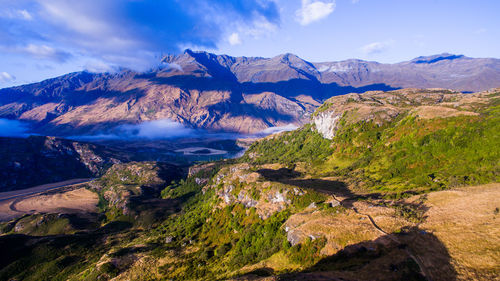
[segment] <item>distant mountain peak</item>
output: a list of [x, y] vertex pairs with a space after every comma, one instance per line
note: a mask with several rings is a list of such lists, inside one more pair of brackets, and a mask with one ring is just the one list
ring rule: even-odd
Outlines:
[[285, 54], [281, 54], [277, 56], [276, 57], [276, 58], [281, 59], [288, 59], [286, 60], [292, 59], [296, 59], [294, 58], [300, 59], [299, 57], [294, 54], [290, 53], [283, 53]]
[[447, 53], [441, 53], [443, 54], [439, 54], [430, 56], [421, 56], [416, 58], [411, 61], [412, 63], [421, 64], [430, 64], [445, 60], [453, 60], [463, 58], [466, 56], [462, 55], [458, 55]]

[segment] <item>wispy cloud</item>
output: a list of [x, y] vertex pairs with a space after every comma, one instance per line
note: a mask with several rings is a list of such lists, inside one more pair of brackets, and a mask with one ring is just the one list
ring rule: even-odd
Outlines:
[[292, 131], [298, 128], [296, 125], [292, 124], [288, 124], [284, 126], [280, 126], [270, 127], [256, 134], [257, 137], [267, 136], [268, 135], [283, 132], [288, 131]]
[[27, 10], [23, 9], [21, 10], [17, 10], [18, 15], [21, 15], [19, 16], [26, 20], [32, 20], [33, 18], [32, 16]]
[[360, 50], [366, 55], [371, 55], [381, 53], [387, 50], [393, 43], [393, 42], [391, 39], [390, 41], [380, 42], [374, 42], [361, 47]]
[[166, 119], [159, 119], [161, 120], [148, 121], [137, 124], [127, 124], [118, 126], [100, 134], [87, 136], [74, 136], [71, 138], [80, 139], [125, 139], [129, 140], [134, 139], [168, 139], [191, 136], [195, 136], [200, 133], [195, 130], [187, 127], [182, 124]]
[[297, 21], [302, 25], [308, 25], [314, 22], [325, 18], [333, 12], [336, 6], [335, 1], [321, 2], [323, 1], [302, 0], [302, 4], [300, 9], [296, 11]]
[[41, 45], [35, 44], [28, 44], [23, 46], [19, 45], [5, 46], [0, 45], [0, 51], [7, 53], [11, 53], [25, 55], [29, 56], [36, 59], [53, 61], [54, 62], [65, 62], [73, 56], [68, 52], [58, 49], [42, 44]]
[[175, 63], [163, 63], [160, 67], [162, 68], [160, 69], [172, 70], [176, 70], [180, 72], [184, 72], [184, 71], [180, 65]]
[[16, 77], [6, 72], [0, 72], [0, 82], [5, 83], [11, 82], [16, 80]]
[[289, 124], [282, 126], [270, 127], [255, 134], [247, 135], [235, 133], [219, 132], [210, 132], [202, 129], [192, 128], [180, 123], [167, 119], [159, 119], [161, 120], [147, 121], [136, 124], [126, 124], [115, 127], [94, 135], [77, 135], [69, 137], [73, 139], [88, 140], [101, 140], [105, 139], [110, 140], [128, 140], [147, 139], [152, 140], [186, 138], [209, 138], [236, 139], [242, 137], [263, 137], [272, 134], [287, 131], [291, 131], [298, 128], [295, 124]]
[[235, 32], [233, 33], [228, 37], [228, 41], [230, 44], [231, 45], [238, 45], [242, 43], [240, 37], [238, 33]]
[[29, 126], [25, 123], [21, 121], [16, 120], [12, 120], [0, 118], [0, 136], [4, 137], [15, 136], [26, 136], [28, 131]]
[[28, 44], [27, 46], [20, 49], [21, 52], [24, 52], [31, 55], [36, 58], [43, 59], [47, 59], [62, 62], [66, 61], [67, 59], [71, 57], [71, 54], [67, 52], [60, 50], [58, 50], [52, 47], [46, 45], [42, 45]]
[[89, 59], [83, 67], [86, 71], [94, 73], [115, 72], [119, 70], [119, 66], [115, 65], [116, 64], [107, 63], [101, 60], [95, 59]]
[[159, 120], [149, 121], [136, 125], [124, 125], [120, 128], [125, 134], [138, 137], [139, 138], [159, 139], [164, 138], [172, 138], [188, 136], [194, 133], [194, 129], [188, 128], [181, 124], [167, 119], [161, 119]]
[[33, 20], [33, 17], [30, 12], [29, 12], [25, 9], [9, 9], [7, 8], [0, 12], [0, 17], [11, 19], [18, 19], [30, 21]]

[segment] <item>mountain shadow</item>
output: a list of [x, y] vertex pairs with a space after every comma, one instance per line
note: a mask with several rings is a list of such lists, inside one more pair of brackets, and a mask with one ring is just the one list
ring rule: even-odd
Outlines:
[[361, 87], [345, 86], [341, 86], [336, 83], [323, 84], [316, 80], [296, 79], [290, 79], [290, 80], [275, 82], [260, 82], [256, 83], [252, 82], [245, 82], [241, 84], [241, 91], [248, 94], [255, 94], [265, 92], [273, 92], [281, 96], [289, 98], [301, 95], [309, 95], [317, 100], [323, 101], [334, 96], [350, 93], [363, 93], [363, 92], [376, 90], [387, 91], [400, 89], [384, 84], [373, 84]]
[[441, 241], [434, 235], [419, 229], [415, 228], [406, 229], [401, 233], [384, 235], [372, 241], [366, 241], [346, 247], [342, 250], [333, 255], [325, 257], [301, 272], [280, 275], [277, 280], [451, 280], [457, 280], [457, 273], [454, 268], [448, 251]]
[[284, 97], [289, 98], [295, 97], [301, 95], [309, 95], [313, 98], [319, 100], [324, 100], [333, 96], [351, 93], [361, 93], [375, 90], [388, 91], [400, 89], [401, 88], [394, 87], [381, 83], [373, 84], [360, 87], [346, 86], [341, 86], [336, 83], [323, 84], [316, 80], [302, 79], [293, 79], [275, 82], [238, 82], [233, 79], [224, 79], [213, 77], [202, 77], [187, 75], [179, 75], [167, 77], [147, 77], [150, 81], [155, 83], [175, 86], [187, 90], [210, 91], [219, 90], [237, 92], [248, 94], [259, 94], [265, 92], [272, 92]]
[[271, 268], [257, 268], [250, 272], [238, 277], [242, 280], [250, 280], [254, 278], [274, 276], [274, 280], [294, 280], [298, 281], [321, 280], [406, 280], [410, 281], [431, 280], [437, 280], [450, 281], [457, 280], [457, 273], [454, 268], [448, 250], [436, 236], [415, 227], [407, 229], [400, 233], [384, 235], [374, 240], [362, 242], [348, 246], [332, 255], [321, 258], [305, 269], [300, 271], [278, 275]]
[[353, 193], [344, 182], [335, 180], [319, 179], [306, 179], [300, 178], [302, 174], [294, 170], [286, 168], [281, 168], [276, 170], [270, 169], [260, 169], [256, 171], [265, 179], [269, 181], [273, 181], [306, 189], [311, 189], [321, 193], [324, 193], [330, 195], [346, 197], [347, 199], [341, 201], [341, 204], [345, 207], [352, 207], [352, 199], [359, 197], [360, 196]]

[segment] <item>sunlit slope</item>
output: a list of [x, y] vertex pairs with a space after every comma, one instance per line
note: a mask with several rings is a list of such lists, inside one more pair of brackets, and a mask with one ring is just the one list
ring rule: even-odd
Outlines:
[[[371, 191], [389, 191], [399, 192], [411, 190], [436, 190], [458, 186], [496, 182], [500, 177], [500, 96], [498, 91], [485, 92], [476, 94], [461, 94], [437, 90], [433, 91], [401, 90], [393, 92], [375, 92], [367, 94], [335, 97], [327, 101], [315, 114], [315, 124], [305, 126], [298, 130], [258, 141], [250, 148], [241, 161], [261, 164], [278, 162], [290, 165], [304, 162], [308, 174], [324, 176], [338, 176], [349, 182], [358, 182], [358, 187]], [[321, 124], [336, 118], [332, 126]], [[318, 124], [324, 128], [318, 130]]]

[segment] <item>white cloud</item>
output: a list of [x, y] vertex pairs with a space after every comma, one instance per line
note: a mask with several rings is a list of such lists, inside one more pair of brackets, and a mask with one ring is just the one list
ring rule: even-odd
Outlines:
[[174, 63], [164, 63], [161, 65], [162, 69], [169, 70], [176, 70], [180, 72], [184, 72], [181, 66], [181, 65]]
[[228, 38], [229, 44], [235, 46], [233, 45], [238, 45], [242, 43], [241, 39], [240, 38], [238, 33], [235, 32], [231, 34]]
[[311, 23], [325, 18], [333, 12], [336, 6], [335, 1], [324, 2], [320, 1], [302, 0], [302, 5], [300, 9], [296, 11], [297, 18], [298, 22], [302, 25], [307, 25]]
[[270, 127], [264, 130], [257, 134], [258, 135], [266, 135], [278, 133], [288, 131], [292, 131], [298, 128], [297, 126], [291, 123], [284, 126], [282, 126]]
[[0, 136], [4, 137], [9, 136], [27, 136], [28, 126], [28, 124], [24, 122], [16, 120], [12, 120], [0, 118]]
[[12, 9], [5, 9], [1, 12], [0, 13], [0, 17], [11, 19], [23, 20], [30, 21], [34, 18], [33, 17], [27, 10], [23, 9], [16, 9], [18, 10]]
[[71, 56], [69, 53], [59, 50], [56, 49], [46, 45], [44, 45], [28, 44], [28, 45], [22, 48], [18, 49], [18, 52], [21, 52], [26, 53], [38, 59], [48, 59], [57, 61], [62, 62], [66, 61]]
[[351, 0], [352, 3], [355, 4], [359, 2], [359, 0]]
[[194, 133], [193, 129], [188, 128], [181, 124], [167, 119], [159, 119], [161, 120], [148, 121], [135, 125], [123, 125], [121, 128], [126, 134], [135, 136], [139, 138], [159, 139], [166, 138], [172, 138], [185, 136], [190, 135]]
[[[75, 31], [81, 34], [97, 36], [105, 34], [109, 35], [113, 32], [112, 27], [103, 19], [99, 18], [100, 14], [99, 11], [92, 13], [90, 7], [84, 2], [54, 0], [52, 1], [37, 1], [44, 9], [44, 14], [46, 19], [58, 24], [63, 24], [69, 30]], [[99, 8], [106, 7], [104, 6]]]
[[[127, 1], [115, 0], [104, 1], [98, 0], [0, 0], [0, 51], [19, 54], [37, 58], [51, 59], [57, 62], [66, 62], [66, 58], [84, 58], [80, 62], [92, 59], [141, 71], [158, 66], [158, 53], [176, 53], [183, 50], [183, 46], [197, 46], [205, 50], [217, 50], [220, 43], [229, 40], [228, 36], [233, 32], [238, 34], [231, 37], [231, 44], [239, 44], [248, 36], [269, 35], [279, 24], [280, 16], [276, 0], [247, 0], [243, 1], [225, 0], [212, 1], [208, 0], [179, 1], [173, 0], [162, 1], [154, 0]], [[89, 68], [95, 68], [95, 64], [89, 64]]]
[[264, 17], [260, 17], [255, 20], [254, 21], [251, 27], [247, 31], [247, 33], [255, 38], [258, 38], [264, 35], [269, 35], [277, 31], [278, 27], [277, 24], [273, 23], [269, 21], [265, 18]]
[[[228, 38], [229, 43], [232, 45], [238, 45], [236, 44], [231, 44], [230, 40], [232, 39], [239, 39], [239, 45], [243, 42], [242, 37], [251, 37], [254, 39], [267, 38], [273, 35], [278, 29], [278, 24], [272, 22], [261, 16], [257, 16], [250, 24], [244, 24], [238, 23], [234, 25], [231, 29], [236, 31], [229, 36], [234, 38]], [[232, 43], [238, 42], [236, 40]]]
[[[49, 33], [47, 37], [52, 41], [68, 47], [77, 55], [91, 57], [136, 70], [144, 70], [158, 63], [157, 58], [157, 52], [178, 52], [182, 46], [199, 46], [205, 49], [216, 49], [219, 42], [223, 40], [230, 40], [230, 44], [238, 44], [242, 41], [239, 37], [245, 33], [231, 25], [253, 26], [254, 21], [261, 18], [272, 22], [280, 20], [274, 0], [247, 0], [243, 6], [236, 1], [229, 0], [211, 1], [205, 0], [183, 1], [167, 1], [145, 0], [138, 1], [66, 0], [36, 0], [41, 9], [38, 16], [58, 32]], [[224, 34], [227, 29], [237, 33], [230, 38], [224, 38], [219, 35]], [[184, 24], [176, 24], [168, 20], [169, 16], [181, 20]]]
[[16, 77], [6, 72], [0, 72], [0, 82], [6, 83], [11, 82], [17, 79], [16, 78]]
[[22, 10], [18, 10], [17, 12], [20, 17], [26, 20], [31, 20], [33, 19], [32, 15], [26, 10], [24, 9]]
[[109, 72], [113, 72], [117, 71], [119, 67], [115, 65], [104, 62], [100, 60], [92, 59], [91, 59], [84, 65], [84, 69], [89, 72], [96, 73]]
[[388, 49], [393, 42], [391, 39], [390, 41], [382, 42], [374, 42], [366, 45], [360, 48], [361, 51], [366, 55], [370, 55], [380, 53]]
[[72, 136], [71, 138], [87, 140], [90, 139], [166, 139], [190, 136], [199, 136], [200, 132], [168, 119], [161, 119], [157, 120], [147, 121], [137, 124], [126, 124], [115, 127], [108, 132], [103, 132], [102, 134], [86, 136]]
[[60, 49], [58, 49], [42, 44], [33, 44], [31, 43], [26, 45], [12, 45], [2, 46], [0, 43], [0, 52], [19, 54], [23, 55], [27, 55], [33, 58], [43, 60], [48, 60], [58, 62], [65, 62], [73, 56], [69, 53]]

